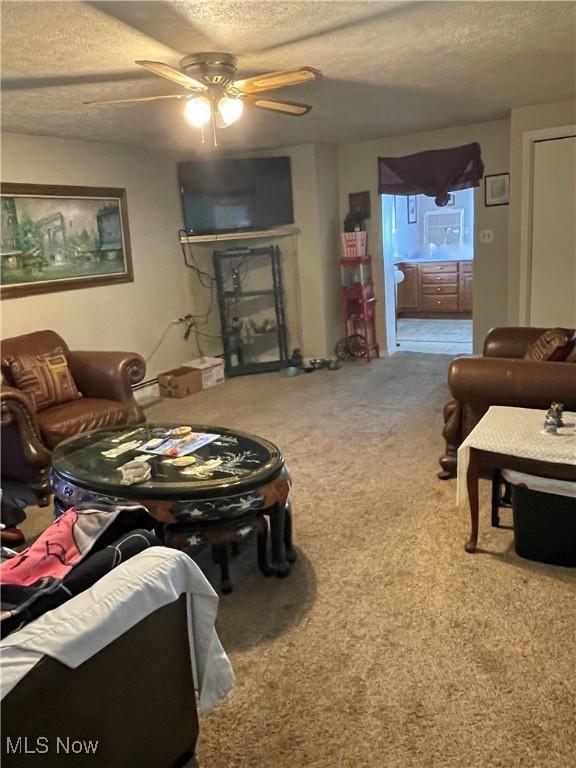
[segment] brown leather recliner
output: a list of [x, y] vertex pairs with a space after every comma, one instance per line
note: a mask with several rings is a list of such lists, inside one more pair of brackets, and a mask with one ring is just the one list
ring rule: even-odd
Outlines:
[[[145, 418], [143, 411], [135, 401], [131, 386], [144, 378], [146, 368], [144, 359], [136, 353], [97, 351], [70, 351], [65, 341], [54, 331], [45, 330], [2, 340], [0, 363], [2, 375], [0, 407], [1, 475], [5, 477], [26, 482], [38, 495], [40, 503], [45, 503], [50, 492], [49, 474], [52, 449], [65, 438], [94, 429], [143, 422]], [[32, 398], [15, 386], [10, 372], [9, 359], [24, 354], [44, 354], [52, 352], [59, 347], [63, 350], [76, 385], [83, 397], [37, 411]]]
[[530, 327], [503, 327], [492, 329], [485, 338], [483, 356], [455, 358], [449, 366], [448, 383], [453, 398], [444, 406], [444, 423], [443, 436], [446, 441], [445, 454], [439, 459], [442, 470], [438, 475], [442, 480], [455, 476], [457, 467], [457, 449], [491, 405], [499, 405], [540, 409], [548, 409], [552, 401], [562, 402], [567, 410], [576, 410], [576, 363], [523, 360], [527, 350], [547, 329]]

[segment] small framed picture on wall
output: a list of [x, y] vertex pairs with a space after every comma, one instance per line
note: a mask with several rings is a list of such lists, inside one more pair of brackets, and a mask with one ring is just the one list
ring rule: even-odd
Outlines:
[[417, 221], [417, 199], [416, 195], [408, 195], [407, 198], [407, 220], [409, 224], [416, 223]]
[[509, 205], [509, 173], [503, 173], [501, 174], [489, 175], [485, 176], [485, 206], [489, 207], [492, 206]]
[[349, 195], [349, 212], [361, 212], [363, 219], [371, 218], [370, 192], [366, 190], [365, 192], [351, 193]]

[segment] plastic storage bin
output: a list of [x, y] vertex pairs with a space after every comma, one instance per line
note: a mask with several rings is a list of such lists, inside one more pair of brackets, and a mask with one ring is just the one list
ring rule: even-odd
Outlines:
[[521, 485], [515, 485], [512, 490], [512, 498], [515, 544], [516, 553], [521, 557], [546, 563], [567, 566], [576, 566], [576, 498], [532, 490]]

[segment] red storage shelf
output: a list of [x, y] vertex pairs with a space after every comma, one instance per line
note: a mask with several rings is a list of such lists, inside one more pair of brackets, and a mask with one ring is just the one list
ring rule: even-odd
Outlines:
[[371, 260], [371, 256], [366, 256], [364, 257], [351, 257], [341, 258], [339, 261], [340, 265], [345, 266], [353, 266], [366, 265], [370, 264]]
[[[342, 306], [343, 322], [346, 338], [353, 336], [360, 336], [364, 339], [363, 346], [363, 355], [368, 362], [372, 359], [379, 356], [379, 346], [376, 339], [375, 322], [375, 306], [376, 302], [371, 279], [371, 256], [351, 258], [343, 258], [339, 260], [342, 274], [342, 290]], [[346, 268], [354, 271], [350, 273], [345, 272]]]
[[350, 288], [342, 287], [342, 297], [343, 301], [354, 300], [367, 301], [374, 298], [372, 285], [364, 284], [358, 284]]

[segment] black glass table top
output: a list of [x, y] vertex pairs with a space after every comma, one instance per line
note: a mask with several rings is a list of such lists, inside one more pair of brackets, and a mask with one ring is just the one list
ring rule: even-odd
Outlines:
[[[258, 487], [273, 479], [284, 467], [283, 457], [277, 447], [263, 438], [234, 430], [210, 425], [180, 424], [144, 424], [142, 425], [98, 430], [78, 435], [59, 444], [52, 453], [52, 471], [59, 479], [87, 489], [108, 495], [130, 498], [189, 498], [230, 494]], [[194, 433], [209, 433], [217, 436], [213, 441], [201, 446], [188, 455], [188, 463], [178, 462], [176, 456], [151, 454], [138, 450], [149, 441], [170, 437], [176, 440], [184, 439], [185, 435], [168, 435], [169, 431], [183, 426], [190, 427]], [[130, 485], [123, 484], [121, 467], [132, 460], [146, 457], [151, 470], [150, 479]], [[109, 455], [116, 449], [129, 448], [120, 455]]]

